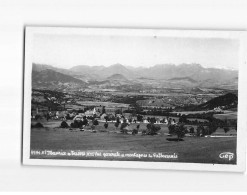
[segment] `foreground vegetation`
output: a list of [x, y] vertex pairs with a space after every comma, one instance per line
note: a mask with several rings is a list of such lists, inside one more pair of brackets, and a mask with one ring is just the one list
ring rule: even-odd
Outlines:
[[[144, 159], [144, 161], [163, 161], [182, 162], [205, 163], [236, 164], [236, 158], [230, 161], [219, 158], [219, 154], [223, 152], [229, 152], [236, 153], [236, 137], [221, 137], [217, 138], [203, 137], [185, 137], [180, 142], [174, 141], [175, 136], [166, 136], [169, 131], [168, 126], [162, 125], [158, 135], [150, 136], [142, 136], [142, 134], [133, 135], [120, 133], [120, 129], [116, 131], [113, 123], [109, 123], [108, 130], [106, 131], [103, 123], [100, 123], [96, 128], [96, 133], [92, 133], [88, 127], [84, 131], [80, 131], [80, 129], [58, 128], [59, 124], [57, 121], [52, 121], [45, 123], [43, 128], [31, 128], [31, 150], [50, 150], [57, 151], [61, 150], [102, 151], [129, 152], [133, 152], [146, 153], [151, 152], [174, 153], [178, 153], [178, 159]], [[103, 160], [103, 158], [97, 157], [74, 157], [68, 159], [92, 159]], [[109, 158], [106, 160], [141, 160], [137, 158], [129, 158], [119, 159]], [[31, 156], [31, 158], [63, 158], [55, 156], [53, 157], [41, 156]], [[140, 124], [140, 129], [144, 128], [148, 124]]]

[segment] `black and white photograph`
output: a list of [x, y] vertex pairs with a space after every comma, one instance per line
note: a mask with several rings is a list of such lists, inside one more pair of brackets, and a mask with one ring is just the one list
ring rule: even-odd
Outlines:
[[243, 171], [245, 162], [244, 147], [241, 137], [243, 129], [239, 120], [245, 116], [241, 115], [240, 80], [239, 74], [243, 63], [243, 31], [172, 30], [154, 29], [119, 29], [44, 27], [25, 27], [24, 118], [24, 135], [23, 160], [24, 164], [84, 166], [117, 167], [166, 169], [230, 171]]

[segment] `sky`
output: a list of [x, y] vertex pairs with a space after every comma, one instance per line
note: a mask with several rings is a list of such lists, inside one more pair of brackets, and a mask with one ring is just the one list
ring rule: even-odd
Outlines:
[[158, 64], [173, 64], [178, 65], [182, 63], [197, 63], [207, 68], [211, 67], [216, 68], [238, 69], [239, 40], [230, 39], [210, 38], [193, 38], [171, 37], [144, 36], [140, 37], [128, 36], [84, 35], [66, 35], [44, 34], [37, 34], [34, 36], [33, 47], [33, 62], [36, 63], [51, 65], [61, 68], [70, 68], [74, 66], [81, 65], [97, 66], [101, 65], [108, 66], [118, 63], [126, 66], [141, 67], [149, 67]]

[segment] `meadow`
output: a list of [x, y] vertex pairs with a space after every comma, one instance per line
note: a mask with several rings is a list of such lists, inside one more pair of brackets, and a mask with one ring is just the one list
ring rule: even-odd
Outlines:
[[237, 118], [237, 112], [227, 112], [223, 114], [214, 114], [214, 117], [221, 120], [227, 120], [232, 119], [236, 120]]
[[[153, 159], [145, 158], [147, 159], [131, 158], [107, 158], [107, 160], [142, 161], [182, 162], [189, 163], [229, 164], [236, 164], [236, 156], [231, 160], [219, 158], [219, 154], [223, 152], [231, 152], [236, 154], [236, 137], [184, 137], [182, 141], [172, 141], [174, 137], [167, 135], [168, 129], [165, 124], [159, 125], [161, 126], [161, 130], [158, 135], [153, 136], [147, 135], [144, 136], [140, 133], [136, 135], [127, 134], [129, 135], [122, 134], [115, 128], [113, 123], [109, 123], [108, 129], [104, 128], [103, 123], [100, 122], [96, 129], [96, 133], [91, 132], [89, 126], [83, 131], [76, 129], [70, 130], [68, 127], [67, 129], [59, 128], [61, 121], [48, 121], [50, 122], [41, 121], [45, 128], [31, 128], [31, 150], [47, 150], [60, 151], [62, 150], [67, 151], [71, 150], [86, 151], [95, 151], [133, 153], [135, 152], [140, 153], [174, 153], [178, 154], [178, 159]], [[31, 155], [31, 158], [65, 159], [84, 160], [106, 160], [104, 157], [69, 157], [38, 155], [40, 156]], [[140, 122], [140, 130], [146, 128], [146, 124]], [[138, 124], [131, 124], [130, 129], [135, 127]], [[67, 124], [71, 124], [69, 120]]]

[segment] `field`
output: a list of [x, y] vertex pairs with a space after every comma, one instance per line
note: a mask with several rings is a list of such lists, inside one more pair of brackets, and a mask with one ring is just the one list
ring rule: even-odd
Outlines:
[[[135, 135], [124, 135], [117, 132], [113, 124], [109, 123], [108, 132], [100, 132], [104, 130], [103, 123], [101, 123], [96, 128], [97, 132], [95, 133], [90, 132], [88, 127], [85, 131], [79, 131], [79, 129], [73, 130], [58, 128], [60, 121], [54, 121], [46, 122], [42, 121], [44, 128], [31, 128], [31, 150], [37, 150], [68, 151], [70, 150], [79, 151], [118, 152], [123, 153], [141, 153], [145, 154], [152, 153], [156, 153], [171, 154], [175, 153], [179, 156], [177, 159], [149, 158], [144, 158], [140, 161], [163, 161], [200, 163], [221, 164], [236, 164], [236, 156], [230, 161], [227, 159], [223, 159], [219, 158], [219, 154], [223, 152], [231, 152], [236, 154], [236, 137], [187, 137], [183, 138], [183, 141], [168, 141], [174, 137], [167, 136], [168, 129], [166, 125], [161, 125], [162, 127], [160, 134], [153, 136], [142, 136], [141, 134]], [[77, 156], [71, 157], [39, 155], [31, 155], [31, 158], [67, 159], [84, 160], [106, 160], [104, 157], [83, 157]], [[118, 158], [111, 157], [106, 159], [109, 160], [114, 160], [137, 161], [141, 159], [132, 157]], [[140, 124], [140, 129], [145, 128], [146, 124]], [[132, 124], [130, 129], [137, 125], [136, 124]]]
[[174, 113], [183, 115], [194, 114], [202, 114], [208, 112], [206, 111], [184, 111], [180, 112], [171, 112]]
[[214, 117], [218, 119], [224, 120], [227, 119], [225, 120], [232, 119], [237, 119], [237, 112], [229, 112], [231, 111], [227, 112], [223, 114], [215, 114]]
[[127, 104], [119, 103], [109, 102], [105, 102], [89, 101], [77, 101], [77, 103], [82, 105], [85, 106], [99, 106], [114, 107], [127, 107], [127, 109], [129, 105]]

